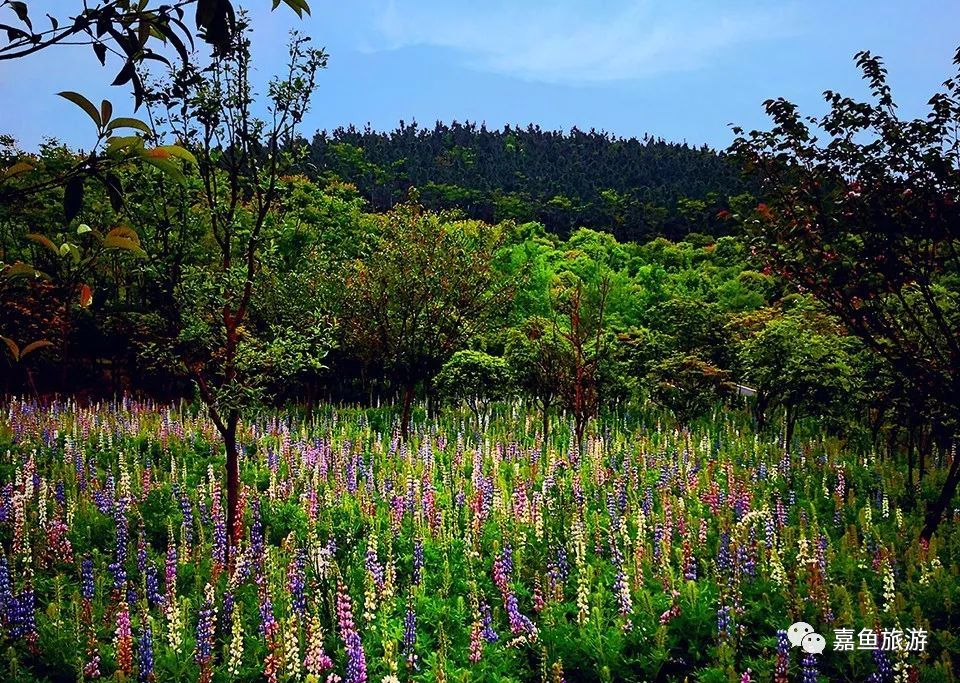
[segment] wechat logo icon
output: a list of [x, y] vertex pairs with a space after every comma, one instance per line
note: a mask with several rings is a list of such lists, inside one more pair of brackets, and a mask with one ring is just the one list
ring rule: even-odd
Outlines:
[[823, 652], [826, 646], [825, 638], [821, 635], [815, 632], [813, 627], [809, 624], [805, 622], [796, 622], [790, 626], [787, 632], [788, 639], [792, 647], [800, 647], [806, 654], [819, 654]]

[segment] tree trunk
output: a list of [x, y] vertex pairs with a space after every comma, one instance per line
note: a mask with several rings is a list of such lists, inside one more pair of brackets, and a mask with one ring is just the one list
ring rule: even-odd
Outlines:
[[877, 409], [874, 418], [871, 422], [871, 443], [874, 448], [876, 448], [879, 435], [881, 429], [887, 412], [887, 406], [885, 402], [879, 407]]
[[930, 451], [933, 439], [932, 426], [929, 431], [925, 428], [922, 428], [920, 436], [919, 451], [918, 474], [918, 482], [922, 483], [924, 477], [926, 460], [926, 456]]
[[899, 428], [895, 427], [889, 430], [887, 440], [886, 456], [888, 460], [893, 458], [899, 433]]
[[785, 420], [785, 436], [784, 451], [789, 452], [791, 448], [796, 420], [794, 412], [790, 406], [787, 406]]
[[767, 419], [766, 413], [769, 402], [769, 398], [765, 392], [758, 392], [756, 400], [753, 404], [752, 409], [753, 416], [756, 423], [756, 428], [758, 432], [762, 432], [766, 429]]
[[242, 518], [239, 506], [239, 452], [237, 442], [237, 418], [232, 416], [225, 425], [226, 429], [223, 435], [226, 453], [227, 495], [227, 524], [228, 536], [231, 548], [237, 548], [242, 534]]
[[947, 478], [937, 500], [929, 505], [924, 527], [921, 533], [921, 539], [929, 541], [939, 525], [947, 508], [950, 504], [957, 489], [958, 480], [960, 480], [960, 459], [954, 454]]
[[542, 449], [545, 454], [547, 447], [549, 424], [549, 403], [544, 402], [542, 410]]
[[907, 455], [908, 465], [906, 493], [910, 508], [914, 507], [914, 459], [914, 451], [911, 443], [911, 446], [908, 450]]
[[308, 425], [312, 423], [314, 414], [315, 388], [312, 380], [308, 380], [306, 387], [306, 403], [305, 420]]
[[32, 370], [28, 366], [24, 366], [25, 371], [28, 385], [33, 395], [39, 403], [40, 395], [37, 389], [33, 376]]
[[578, 448], [578, 452], [582, 457], [584, 444], [584, 435], [587, 418], [576, 413], [574, 417], [575, 421], [575, 436]]
[[405, 386], [404, 390], [401, 423], [401, 437], [405, 441], [409, 440], [411, 411], [414, 390], [412, 386]]

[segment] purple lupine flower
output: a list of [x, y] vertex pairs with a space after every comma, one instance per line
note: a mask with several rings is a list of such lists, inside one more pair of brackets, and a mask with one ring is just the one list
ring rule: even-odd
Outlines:
[[790, 644], [788, 639], [786, 630], [781, 629], [777, 631], [777, 650], [774, 683], [788, 683], [787, 675], [790, 649]]
[[372, 577], [378, 589], [382, 588], [384, 579], [384, 568], [378, 559], [374, 544], [375, 542], [375, 537], [371, 537], [374, 539], [367, 545], [365, 556], [365, 567]]
[[92, 600], [95, 592], [93, 559], [88, 556], [81, 561], [81, 591], [82, 597], [86, 600]]
[[653, 542], [653, 559], [655, 564], [659, 566], [662, 553], [662, 547], [665, 536], [665, 531], [663, 525], [657, 522], [654, 529]]
[[255, 496], [250, 500], [251, 516], [252, 514], [251, 530], [251, 550], [253, 559], [258, 562], [262, 557], [264, 546], [264, 532], [261, 513], [261, 507], [259, 497]]
[[536, 632], [536, 628], [528, 617], [527, 617], [520, 612], [516, 595], [511, 590], [506, 597], [505, 604], [511, 631], [514, 635], [527, 634], [532, 634]]
[[351, 600], [345, 585], [341, 580], [338, 585], [336, 604], [336, 611], [340, 633], [345, 645], [347, 658], [346, 677], [346, 683], [365, 683], [367, 679], [366, 661], [360, 638], [354, 625]]
[[226, 562], [227, 538], [226, 521], [219, 501], [215, 499], [213, 503], [212, 517], [213, 523], [212, 557], [216, 567], [223, 567]]
[[485, 640], [489, 643], [497, 642], [499, 637], [492, 625], [492, 615], [490, 607], [484, 602], [480, 607], [482, 618], [482, 626], [483, 630], [482, 634]]
[[631, 624], [629, 617], [633, 610], [632, 601], [629, 584], [624, 567], [624, 559], [623, 554], [619, 547], [613, 539], [611, 539], [611, 553], [613, 565], [616, 569], [615, 585], [614, 589], [617, 599], [620, 615], [626, 617], [625, 627], [629, 628]]
[[891, 683], [894, 678], [894, 672], [891, 666], [888, 655], [880, 649], [875, 649], [873, 652], [873, 657], [877, 670], [869, 676], [868, 683]]
[[256, 581], [258, 588], [260, 621], [258, 630], [261, 636], [268, 636], [272, 630], [278, 628], [275, 618], [272, 602], [266, 579], [262, 574], [258, 574]]
[[228, 584], [228, 587], [223, 596], [222, 618], [220, 619], [221, 629], [225, 634], [229, 632], [232, 624], [233, 612], [235, 604], [235, 597]]
[[294, 557], [288, 567], [288, 588], [291, 598], [291, 607], [294, 613], [298, 615], [301, 619], [305, 616], [306, 612], [305, 575], [306, 559], [306, 553], [304, 549], [298, 548]]
[[567, 552], [564, 546], [560, 545], [557, 549], [556, 554], [556, 561], [555, 565], [558, 573], [558, 577], [560, 581], [566, 581], [569, 575], [569, 566]]
[[422, 538], [418, 537], [414, 540], [413, 555], [413, 573], [412, 580], [413, 584], [419, 586], [422, 580], [422, 576], [424, 563], [424, 548]]
[[197, 502], [200, 513], [200, 522], [203, 527], [209, 527], [212, 521], [210, 508], [204, 498], [200, 497]]
[[728, 605], [723, 605], [718, 609], [717, 616], [717, 625], [718, 633], [723, 637], [732, 637], [734, 633], [734, 628], [730, 609]]
[[138, 535], [137, 548], [137, 570], [140, 576], [145, 576], [147, 567], [147, 547], [143, 529], [141, 524], [141, 528]]
[[401, 652], [405, 658], [409, 668], [418, 669], [415, 647], [416, 641], [416, 616], [414, 608], [413, 596], [411, 594], [408, 600], [407, 610], [404, 625], [404, 632]]
[[0, 624], [5, 624], [8, 620], [8, 611], [12, 598], [11, 588], [8, 565], [5, 554], [0, 551]]
[[808, 653], [804, 655], [804, 656], [801, 662], [802, 678], [802, 683], [817, 683], [818, 679], [818, 671], [816, 655]]
[[109, 568], [114, 578], [114, 589], [119, 592], [125, 590], [127, 575], [126, 567], [128, 535], [128, 522], [123, 501], [119, 501], [114, 510], [114, 518], [116, 530], [115, 541], [115, 561], [109, 564]]
[[204, 601], [200, 611], [196, 631], [196, 647], [194, 659], [202, 667], [208, 666], [211, 660], [215, 625], [215, 614], [213, 602], [213, 590], [211, 585], [207, 584]]
[[150, 563], [147, 566], [145, 576], [146, 592], [146, 596], [148, 603], [152, 608], [163, 604], [164, 600], [162, 593], [160, 591], [160, 587], [158, 570], [154, 564]]
[[31, 641], [37, 638], [35, 615], [35, 596], [32, 586], [28, 585], [25, 589], [13, 597], [8, 613], [10, 629], [10, 636], [14, 639], [24, 638]]
[[733, 568], [733, 562], [730, 550], [730, 536], [728, 532], [724, 531], [720, 536], [717, 553], [717, 570], [718, 574], [728, 575]]
[[182, 527], [184, 531], [184, 539], [188, 548], [192, 545], [194, 534], [194, 519], [192, 505], [188, 495], [177, 487], [174, 491], [178, 494], [179, 500], [179, 504], [183, 519], [182, 523]]
[[177, 576], [177, 553], [175, 541], [172, 537], [168, 540], [168, 544], [165, 568], [165, 590], [168, 595], [175, 589]]
[[152, 630], [148, 622], [144, 619], [144, 626], [137, 641], [137, 657], [139, 666], [138, 671], [138, 683], [151, 683], [155, 680]]

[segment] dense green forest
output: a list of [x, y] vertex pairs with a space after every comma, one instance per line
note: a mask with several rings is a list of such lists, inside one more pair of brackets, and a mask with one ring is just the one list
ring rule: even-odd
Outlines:
[[434, 209], [460, 209], [469, 217], [491, 222], [507, 220], [540, 222], [549, 231], [566, 236], [580, 226], [611, 233], [622, 241], [646, 241], [662, 235], [676, 241], [690, 232], [723, 235], [730, 228], [717, 218], [718, 212], [729, 209], [730, 198], [743, 194], [750, 187], [731, 158], [706, 147], [695, 148], [648, 136], [626, 139], [593, 130], [545, 131], [534, 125], [493, 130], [471, 123], [438, 123], [431, 129], [402, 123], [391, 133], [351, 127], [315, 134], [303, 172], [313, 179], [328, 173], [355, 185], [374, 210], [384, 210], [405, 199], [409, 186], [418, 187], [425, 206]]

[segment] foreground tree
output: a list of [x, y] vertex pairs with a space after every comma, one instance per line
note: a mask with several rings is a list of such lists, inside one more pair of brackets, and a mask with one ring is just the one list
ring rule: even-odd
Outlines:
[[[914, 404], [925, 408], [923, 418], [937, 425], [939, 434], [954, 435], [960, 420], [960, 96], [960, 77], [951, 78], [930, 101], [931, 111], [925, 119], [899, 119], [881, 60], [865, 51], [855, 57], [873, 94], [872, 102], [859, 102], [829, 91], [824, 94], [831, 111], [819, 118], [803, 118], [792, 103], [779, 99], [764, 103], [774, 128], [745, 135], [740, 128], [733, 148], [760, 184], [762, 203], [748, 225], [756, 239], [755, 248], [770, 268], [817, 298], [848, 330], [885, 361]], [[960, 459], [953, 457], [939, 496], [929, 507], [922, 537], [930, 539], [955, 494], [960, 476]], [[821, 142], [818, 131], [826, 133], [827, 143]], [[954, 63], [960, 68], [960, 51]]]
[[[167, 317], [157, 334], [161, 340], [146, 350], [162, 362], [183, 368], [194, 382], [225, 445], [227, 474], [228, 526], [234, 544], [242, 530], [239, 484], [238, 429], [243, 408], [262, 399], [265, 388], [275, 378], [294, 375], [304, 368], [316, 368], [326, 351], [328, 337], [326, 319], [306, 290], [285, 299], [284, 310], [277, 311], [278, 298], [270, 296], [282, 258], [276, 252], [282, 179], [294, 164], [295, 154], [289, 143], [308, 108], [318, 70], [326, 65], [326, 54], [309, 46], [309, 39], [293, 34], [287, 73], [269, 84], [269, 123], [254, 117], [249, 44], [246, 26], [241, 26], [228, 50], [222, 52], [202, 71], [190, 66], [176, 73], [170, 86], [154, 94], [156, 105], [171, 132], [195, 152], [198, 177], [182, 179], [188, 190], [178, 194], [186, 209], [169, 213], [164, 205], [159, 221], [190, 221], [198, 211], [208, 218], [213, 247], [208, 256], [183, 266], [181, 275], [170, 287], [171, 300], [164, 306]], [[163, 159], [167, 174], [176, 167], [176, 159]], [[184, 226], [179, 234], [190, 234]]]
[[[231, 0], [172, 0], [168, 2], [113, 0], [74, 3], [75, 11], [66, 10], [56, 16], [43, 7], [43, 16], [30, 11], [41, 4], [22, 0], [1, 0], [0, 5], [0, 63], [19, 60], [41, 51], [63, 46], [88, 45], [102, 65], [117, 56], [122, 64], [111, 85], [129, 87], [134, 97], [135, 109], [139, 109], [147, 97], [146, 65], [160, 63], [173, 69], [172, 56], [185, 69], [195, 59], [193, 30], [185, 23], [192, 14], [198, 36], [209, 43], [216, 58], [231, 52], [246, 24], [239, 19]], [[92, 181], [102, 184], [114, 204], [121, 203], [123, 190], [118, 171], [130, 163], [149, 159], [141, 146], [109, 144], [123, 127], [149, 134], [150, 126], [143, 120], [127, 117], [112, 118], [113, 105], [106, 99], [98, 107], [80, 93], [66, 91], [58, 94], [78, 105], [97, 124], [98, 136], [88, 152], [55, 173], [37, 163], [37, 159], [19, 160], [0, 171], [0, 201], [10, 203], [54, 187], [64, 187], [64, 212], [69, 223], [82, 201], [85, 182]], [[302, 17], [310, 12], [308, 0], [276, 0], [273, 9], [282, 2]]]
[[408, 438], [412, 402], [417, 385], [432, 379], [445, 363], [488, 323], [510, 292], [492, 268], [492, 258], [499, 241], [498, 232], [490, 226], [477, 222], [455, 222], [444, 215], [426, 212], [414, 199], [385, 215], [373, 240], [370, 252], [347, 263], [343, 293], [341, 326], [346, 343], [355, 347], [368, 363], [380, 369], [402, 394], [401, 431], [404, 438]]

